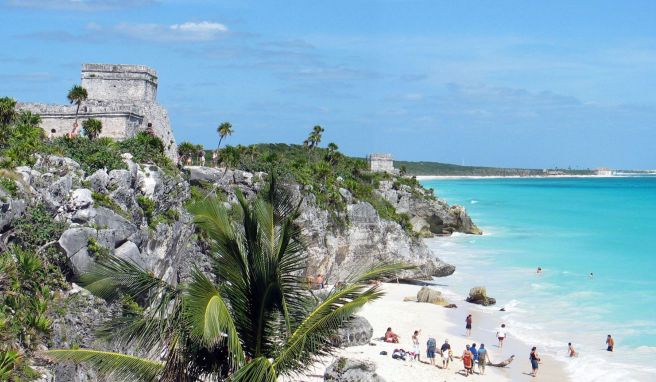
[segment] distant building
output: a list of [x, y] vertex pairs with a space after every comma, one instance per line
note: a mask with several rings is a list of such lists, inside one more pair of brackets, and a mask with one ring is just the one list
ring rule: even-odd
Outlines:
[[392, 154], [377, 153], [373, 153], [369, 155], [368, 154], [367, 158], [369, 165], [370, 171], [375, 172], [385, 172], [394, 174], [398, 174], [398, 170], [394, 168], [393, 159]]
[[606, 168], [598, 168], [594, 170], [596, 175], [599, 176], [612, 176], [614, 175], [614, 171], [610, 169]]
[[[79, 113], [79, 125], [84, 119], [93, 118], [101, 120], [103, 128], [100, 136], [120, 140], [131, 137], [142, 131], [158, 136], [163, 142], [167, 155], [173, 159], [177, 158], [177, 146], [171, 129], [167, 111], [156, 102], [158, 79], [155, 69], [140, 65], [106, 64], [83, 64], [81, 72], [81, 86], [88, 91], [88, 99], [82, 103]], [[76, 105], [53, 105], [37, 103], [18, 103], [18, 110], [28, 110], [41, 116], [41, 126], [50, 137], [64, 136], [72, 130], [76, 109]]]

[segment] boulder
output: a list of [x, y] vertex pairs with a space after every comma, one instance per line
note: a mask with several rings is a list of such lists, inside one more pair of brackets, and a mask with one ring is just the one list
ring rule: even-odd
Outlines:
[[471, 303], [478, 304], [486, 306], [493, 305], [497, 302], [495, 299], [487, 296], [486, 287], [474, 287], [470, 289], [469, 295], [466, 300], [466, 301]]
[[84, 188], [79, 188], [81, 189], [76, 189], [72, 192], [71, 196], [67, 205], [67, 209], [70, 211], [75, 211], [89, 207], [93, 202], [92, 194], [91, 190]]
[[448, 301], [443, 297], [441, 292], [430, 288], [424, 285], [417, 294], [417, 302], [430, 303], [440, 305], [447, 305]]
[[452, 303], [451, 304], [445, 305], [444, 304], [444, 308], [457, 308], [457, 305]]
[[109, 178], [110, 180], [108, 173], [104, 169], [100, 169], [91, 175], [86, 178], [85, 181], [92, 190], [94, 191], [103, 193], [107, 191], [107, 187], [109, 183]]
[[135, 264], [142, 268], [146, 268], [140, 252], [136, 244], [130, 241], [127, 241], [115, 249], [114, 255], [119, 258], [126, 260]]
[[329, 365], [324, 374], [324, 381], [329, 382], [384, 382], [384, 379], [377, 375], [375, 371], [376, 367], [374, 362], [368, 361], [351, 359], [342, 357], [339, 357], [336, 361]]
[[369, 343], [373, 335], [373, 328], [366, 318], [359, 316], [355, 316], [347, 325], [339, 329], [337, 335], [333, 340], [333, 343], [337, 346], [347, 347], [354, 346], [365, 345]]

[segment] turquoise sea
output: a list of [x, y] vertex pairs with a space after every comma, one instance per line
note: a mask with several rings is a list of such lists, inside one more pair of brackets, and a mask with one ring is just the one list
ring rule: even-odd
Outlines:
[[[473, 219], [486, 233], [482, 236], [458, 235], [430, 240], [429, 244], [438, 256], [457, 266], [455, 275], [439, 281], [448, 284], [451, 290], [464, 296], [471, 286], [482, 284], [488, 288], [488, 294], [498, 299], [495, 311], [504, 306], [507, 311], [498, 313], [501, 320], [509, 324], [510, 334], [529, 344], [535, 345], [563, 360], [575, 381], [656, 381], [656, 241], [656, 176], [589, 178], [525, 178], [424, 180], [421, 184], [435, 190], [437, 196], [451, 203], [465, 206]], [[616, 351], [612, 354], [605, 351], [605, 340], [608, 333], [616, 339]], [[571, 341], [581, 356], [571, 361], [565, 357], [567, 345]], [[536, 274], [537, 267], [544, 269], [541, 275]]]

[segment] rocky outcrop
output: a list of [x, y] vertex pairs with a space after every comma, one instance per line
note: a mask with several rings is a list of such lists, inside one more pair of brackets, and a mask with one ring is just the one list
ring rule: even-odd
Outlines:
[[338, 330], [337, 335], [332, 341], [335, 346], [347, 347], [354, 346], [365, 345], [369, 343], [373, 335], [373, 328], [367, 319], [360, 316], [356, 316], [346, 325]]
[[324, 374], [324, 381], [329, 382], [383, 382], [386, 381], [375, 373], [376, 368], [375, 363], [368, 361], [344, 358], [345, 357], [340, 357], [327, 368]]
[[451, 206], [443, 200], [434, 197], [432, 191], [391, 181], [381, 181], [377, 192], [393, 205], [399, 213], [408, 214], [414, 230], [423, 237], [431, 237], [435, 235], [449, 235], [456, 231], [470, 234], [482, 234], [481, 230], [474, 224], [462, 206]]
[[470, 289], [469, 295], [466, 299], [466, 301], [472, 303], [486, 306], [493, 305], [497, 302], [494, 298], [487, 296], [486, 287], [474, 287]]
[[441, 292], [430, 288], [424, 285], [417, 294], [417, 302], [430, 303], [438, 305], [445, 306], [449, 304], [447, 300], [443, 297]]

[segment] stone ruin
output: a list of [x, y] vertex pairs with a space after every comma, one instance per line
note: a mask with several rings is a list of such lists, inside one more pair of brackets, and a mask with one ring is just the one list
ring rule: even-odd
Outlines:
[[[156, 71], [146, 66], [138, 65], [108, 64], [83, 64], [81, 72], [81, 86], [88, 91], [88, 99], [82, 103], [79, 113], [79, 125], [84, 119], [93, 118], [102, 121], [101, 137], [109, 137], [119, 140], [131, 137], [142, 131], [152, 132], [162, 140], [167, 155], [173, 160], [177, 160], [177, 146], [170, 125], [168, 114], [165, 108], [156, 102], [158, 79]], [[35, 103], [19, 103], [16, 108], [30, 111], [41, 116], [41, 126], [49, 137], [64, 136], [72, 130], [75, 117], [76, 105], [59, 105]]]
[[370, 171], [375, 172], [385, 172], [393, 174], [398, 174], [398, 170], [394, 168], [393, 159], [391, 154], [375, 153], [366, 156], [369, 164]]

